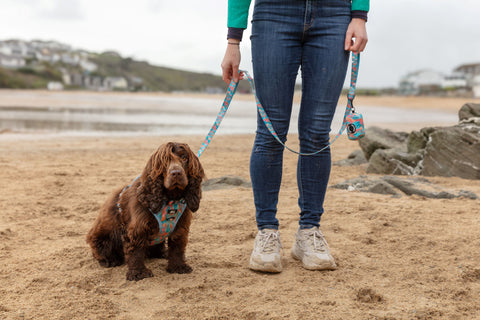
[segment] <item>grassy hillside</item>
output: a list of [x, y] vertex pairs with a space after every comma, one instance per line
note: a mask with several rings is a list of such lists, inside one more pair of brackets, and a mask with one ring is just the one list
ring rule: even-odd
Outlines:
[[[97, 65], [98, 69], [90, 75], [105, 77], [123, 77], [131, 83], [132, 79], [140, 79], [144, 82], [134, 86], [135, 90], [160, 91], [170, 92], [173, 91], [198, 91], [203, 92], [209, 89], [215, 89], [226, 90], [227, 85], [222, 81], [221, 77], [213, 74], [192, 72], [152, 65], [145, 61], [137, 61], [130, 58], [124, 58], [114, 52], [107, 52], [102, 54], [90, 53], [89, 60]], [[73, 74], [82, 74], [80, 67], [59, 63], [52, 64], [35, 61], [27, 67], [16, 69], [10, 69], [0, 68], [0, 88], [22, 88], [29, 89], [46, 88], [48, 81], [57, 81], [62, 82], [62, 76], [60, 70], [63, 69]], [[249, 91], [248, 83], [245, 81], [240, 84], [240, 91]], [[78, 86], [74, 89], [81, 89]]]
[[61, 73], [56, 68], [49, 64], [43, 63], [34, 68], [25, 67], [13, 70], [11, 69], [0, 68], [0, 88], [27, 89], [31, 89], [46, 88], [49, 81], [61, 81]]
[[210, 87], [215, 88], [226, 88], [225, 84], [219, 76], [203, 73], [197, 73], [162, 67], [154, 66], [144, 61], [136, 61], [130, 58], [123, 58], [118, 55], [110, 53], [105, 53], [91, 56], [90, 60], [99, 66], [96, 73], [101, 76], [119, 76], [127, 78], [138, 77], [143, 79], [144, 84], [149, 90], [160, 91], [172, 91], [176, 90], [189, 91], [203, 91]]

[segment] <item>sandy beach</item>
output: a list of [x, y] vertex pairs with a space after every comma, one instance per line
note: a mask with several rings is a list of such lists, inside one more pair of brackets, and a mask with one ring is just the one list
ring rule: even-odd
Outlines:
[[[318, 272], [305, 270], [289, 255], [298, 219], [296, 172], [297, 156], [285, 152], [284, 171], [278, 213], [282, 243], [284, 272], [277, 274], [265, 274], [249, 271], [248, 261], [256, 232], [252, 191], [246, 187], [206, 191], [192, 225], [186, 256], [194, 270], [192, 274], [174, 275], [166, 273], [166, 260], [148, 260], [147, 264], [155, 276], [135, 283], [125, 280], [126, 266], [104, 269], [93, 258], [84, 239], [101, 205], [115, 188], [130, 181], [140, 173], [149, 157], [160, 144], [170, 141], [184, 141], [197, 151], [205, 135], [94, 137], [90, 136], [31, 135], [18, 139], [7, 133], [0, 136], [0, 319], [384, 319], [479, 319], [480, 273], [480, 201], [460, 198], [446, 200], [404, 195], [400, 198], [328, 188], [321, 225], [339, 267], [336, 271]], [[233, 174], [249, 181], [249, 157], [254, 135], [217, 135], [200, 159], [209, 179]], [[456, 112], [468, 99], [374, 97], [358, 97], [358, 104]], [[456, 178], [428, 177], [435, 185], [450, 191], [468, 190], [480, 196], [480, 181]], [[329, 185], [366, 174], [366, 166], [333, 167]], [[360, 146], [342, 137], [332, 147], [332, 161], [344, 159]], [[17, 98], [0, 105], [28, 105], [28, 93], [19, 93]], [[293, 133], [287, 143], [295, 148], [297, 138]]]

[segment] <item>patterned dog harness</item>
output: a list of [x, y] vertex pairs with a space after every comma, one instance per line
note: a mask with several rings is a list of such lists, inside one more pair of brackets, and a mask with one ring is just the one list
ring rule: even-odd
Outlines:
[[[165, 241], [168, 237], [174, 230], [178, 222], [181, 217], [187, 206], [186, 202], [183, 198], [179, 200], [172, 200], [167, 203], [163, 205], [162, 209], [157, 213], [152, 212], [149, 208], [150, 213], [155, 217], [158, 223], [159, 227], [159, 232], [158, 237], [153, 240], [149, 245], [154, 245], [159, 244]], [[123, 212], [120, 206], [120, 199], [124, 191], [130, 187], [140, 176], [139, 176], [133, 180], [131, 184], [128, 185], [120, 192], [117, 204], [116, 203], [119, 212]]]
[[165, 204], [162, 208], [158, 213], [153, 213], [150, 209], [150, 211], [156, 218], [159, 225], [159, 233], [158, 237], [151, 242], [150, 245], [154, 245], [159, 244], [165, 241], [175, 228], [180, 218], [185, 210], [187, 205], [184, 199], [178, 200], [172, 200]]

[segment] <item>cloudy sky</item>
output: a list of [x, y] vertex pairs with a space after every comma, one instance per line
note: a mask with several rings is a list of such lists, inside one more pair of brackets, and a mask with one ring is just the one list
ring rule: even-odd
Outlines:
[[[114, 50], [125, 56], [148, 61], [153, 64], [183, 69], [221, 74], [220, 64], [225, 50], [227, 0], [185, 0], [179, 1], [151, 0], [0, 0], [0, 40], [15, 38], [27, 40], [38, 39], [59, 41], [79, 48], [97, 52]], [[371, 0], [371, 8], [367, 30], [369, 34], [369, 43], [362, 57], [358, 87], [383, 87], [396, 86], [402, 75], [420, 69], [432, 69], [447, 73], [460, 64], [480, 62], [480, 0]], [[250, 56], [249, 27], [242, 44], [242, 69], [251, 70]]]

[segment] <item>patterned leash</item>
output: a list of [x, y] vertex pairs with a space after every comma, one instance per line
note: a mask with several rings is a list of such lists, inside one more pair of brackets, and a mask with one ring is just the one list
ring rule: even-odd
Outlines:
[[[301, 155], [314, 155], [321, 152], [333, 144], [337, 138], [341, 135], [347, 126], [347, 116], [355, 112], [353, 101], [355, 97], [356, 82], [357, 82], [360, 54], [356, 52], [352, 52], [352, 62], [350, 88], [348, 95], [348, 100], [341, 128], [335, 137], [331, 140], [327, 146], [313, 153], [301, 153], [290, 148], [281, 141], [274, 129], [267, 115], [256, 94], [253, 79], [247, 71], [240, 71], [246, 76], [255, 95], [256, 102], [258, 111], [270, 133], [274, 136], [275, 139], [287, 149], [292, 152]], [[202, 145], [197, 153], [197, 157], [200, 157], [203, 152], [211, 141], [222, 121], [224, 117], [238, 86], [238, 82], [232, 80], [229, 86], [221, 109], [214, 123], [206, 137]]]

